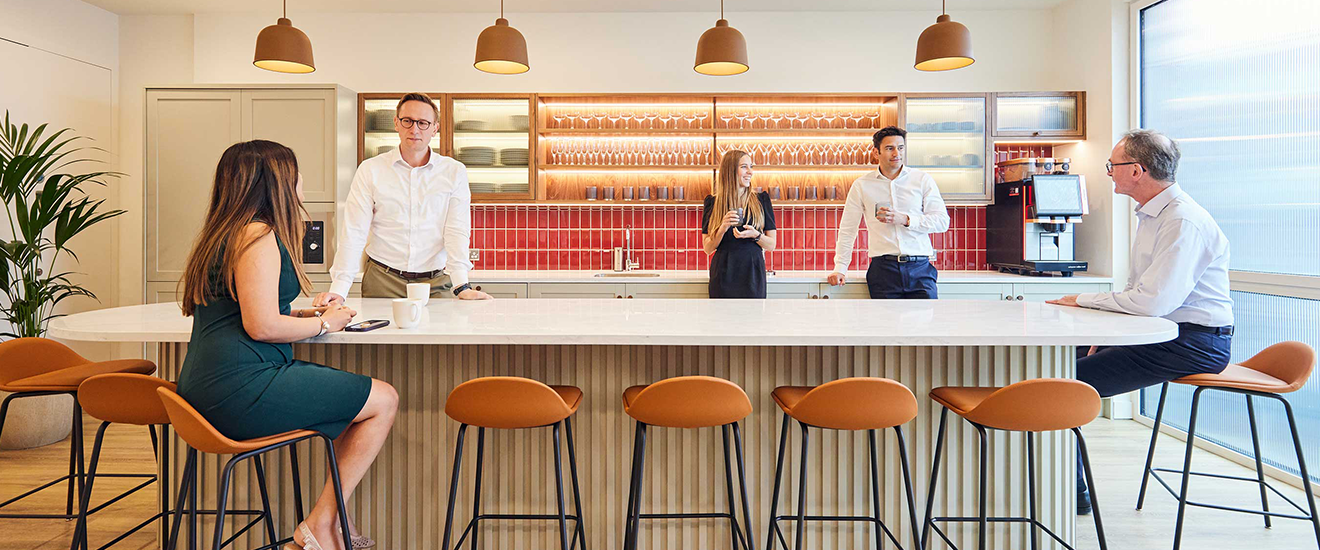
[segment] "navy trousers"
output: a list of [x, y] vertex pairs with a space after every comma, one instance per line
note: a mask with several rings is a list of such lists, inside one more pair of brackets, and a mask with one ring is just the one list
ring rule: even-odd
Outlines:
[[870, 262], [866, 276], [870, 297], [874, 299], [936, 299], [938, 294], [936, 283], [938, 271], [926, 260], [907, 262], [899, 262], [891, 259], [887, 260], [880, 257], [873, 257]]
[[[1191, 374], [1218, 373], [1225, 369], [1230, 360], [1231, 336], [1191, 330], [1180, 324], [1179, 336], [1171, 341], [1147, 345], [1103, 347], [1088, 357], [1089, 346], [1077, 347], [1077, 378], [1095, 388], [1101, 397], [1108, 397], [1162, 383]], [[1079, 454], [1077, 476], [1078, 494], [1087, 490]]]

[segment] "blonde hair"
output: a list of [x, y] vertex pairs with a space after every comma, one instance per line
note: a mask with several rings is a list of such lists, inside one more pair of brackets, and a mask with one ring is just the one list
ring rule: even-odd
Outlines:
[[[293, 258], [301, 288], [305, 293], [311, 288], [310, 281], [301, 268], [301, 247], [307, 214], [297, 195], [298, 168], [296, 158], [292, 150], [278, 143], [262, 140], [255, 140], [232, 145], [223, 154], [217, 166], [210, 203], [203, 226], [189, 256], [182, 280], [181, 307], [185, 316], [193, 315], [196, 306], [208, 304], [209, 300], [227, 295], [237, 300], [234, 275], [239, 258], [261, 237], [272, 232]], [[266, 231], [254, 238], [245, 238], [245, 228], [252, 222], [265, 223]], [[211, 280], [211, 270], [219, 264], [219, 280]]]
[[739, 163], [743, 157], [750, 157], [749, 153], [739, 150], [729, 150], [723, 156], [720, 163], [717, 180], [713, 192], [713, 202], [707, 232], [714, 235], [718, 231], [726, 212], [740, 208], [745, 208], [745, 217], [747, 223], [759, 231], [764, 231], [765, 217], [759, 197], [755, 197], [749, 188], [740, 187], [738, 180]]

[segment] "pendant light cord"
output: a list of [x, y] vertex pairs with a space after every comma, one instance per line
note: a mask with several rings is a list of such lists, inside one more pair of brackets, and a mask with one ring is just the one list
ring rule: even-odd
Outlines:
[[501, 9], [500, 16], [502, 19], [504, 16], [504, 0], [501, 0], [500, 5]]
[[721, 19], [724, 19], [724, 0], [721, 0]]
[[283, 18], [287, 18], [287, 0], [283, 0]]
[[947, 0], [942, 0], [942, 15], [947, 13]]

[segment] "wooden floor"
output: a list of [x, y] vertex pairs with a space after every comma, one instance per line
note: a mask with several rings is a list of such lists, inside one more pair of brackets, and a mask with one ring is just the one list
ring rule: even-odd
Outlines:
[[[1111, 421], [1099, 419], [1084, 430], [1091, 448], [1109, 540], [1109, 547], [1118, 550], [1170, 549], [1177, 503], [1153, 481], [1144, 511], [1133, 510], [1150, 430], [1132, 421]], [[1276, 518], [1273, 529], [1265, 529], [1259, 517], [1204, 509], [1190, 509], [1183, 539], [1184, 548], [1253, 548], [1292, 549], [1316, 548], [1315, 536], [1308, 522]], [[44, 481], [60, 476], [67, 467], [68, 441], [62, 443], [26, 451], [0, 451], [0, 502]], [[0, 550], [68, 548], [74, 523], [61, 520], [0, 520]], [[113, 426], [108, 432], [102, 472], [152, 472], [151, 444], [144, 428]], [[89, 524], [93, 549], [152, 514], [156, 508], [156, 492], [153, 485], [94, 516]], [[1252, 484], [1193, 479], [1192, 497], [1246, 507], [1260, 504], [1257, 491]], [[8, 512], [46, 512], [64, 509], [65, 491], [52, 489], [4, 509]], [[1194, 457], [1194, 467], [1199, 470], [1246, 475], [1250, 470], [1200, 451]], [[1161, 440], [1156, 463], [1166, 466], [1180, 466], [1183, 447], [1175, 440], [1164, 436]], [[155, 531], [149, 528], [113, 547], [126, 550], [157, 548]], [[1080, 517], [1078, 526], [1079, 548], [1098, 548], [1089, 517]], [[106, 480], [97, 482], [97, 502], [132, 484], [126, 480]], [[1301, 504], [1301, 492], [1279, 484], [1280, 489]], [[89, 422], [86, 429], [89, 455], [96, 424]], [[1273, 509], [1282, 511], [1283, 502], [1276, 498]]]

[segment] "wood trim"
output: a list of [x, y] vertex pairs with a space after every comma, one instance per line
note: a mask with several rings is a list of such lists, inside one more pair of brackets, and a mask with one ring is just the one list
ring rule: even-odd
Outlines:
[[[995, 138], [1005, 138], [1046, 141], [1059, 139], [1078, 140], [1086, 140], [1086, 91], [1073, 91], [1071, 92], [998, 92], [991, 94], [992, 98], [990, 109], [990, 133]], [[1001, 132], [998, 128], [999, 105], [997, 100], [1001, 97], [1070, 97], [1074, 97], [1077, 105], [1077, 131], [1009, 131]]]

